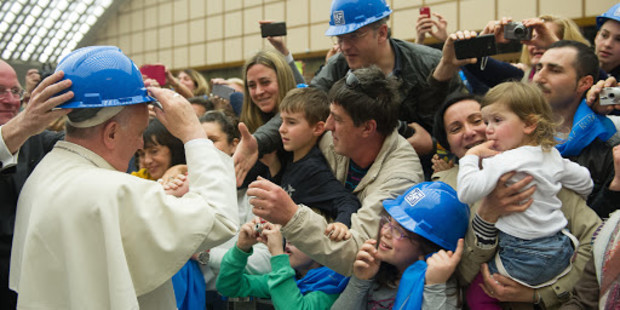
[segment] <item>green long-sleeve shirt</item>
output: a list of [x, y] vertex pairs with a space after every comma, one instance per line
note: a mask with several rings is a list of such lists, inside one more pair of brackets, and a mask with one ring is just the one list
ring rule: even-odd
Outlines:
[[230, 297], [245, 297], [252, 296], [262, 298], [271, 298], [276, 309], [304, 309], [308, 310], [319, 309], [329, 309], [336, 299], [338, 298], [339, 294], [329, 294], [319, 291], [310, 292], [303, 296], [297, 286], [295, 278], [295, 271], [291, 268], [288, 255], [284, 254], [271, 257], [272, 272], [264, 275], [249, 275], [244, 273], [244, 269], [248, 258], [253, 252], [245, 253], [235, 246], [226, 253], [221, 263], [221, 268], [216, 283], [216, 287], [220, 294]]

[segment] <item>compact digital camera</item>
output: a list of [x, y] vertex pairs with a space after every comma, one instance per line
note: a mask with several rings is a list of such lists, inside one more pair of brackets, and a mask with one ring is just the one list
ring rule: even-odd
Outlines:
[[532, 36], [532, 27], [526, 27], [521, 23], [512, 22], [508, 23], [504, 26], [504, 38], [508, 40], [519, 40], [517, 41], [526, 40], [531, 40]]
[[599, 95], [599, 99], [600, 105], [609, 105], [620, 104], [620, 87], [604, 87], [601, 91]]

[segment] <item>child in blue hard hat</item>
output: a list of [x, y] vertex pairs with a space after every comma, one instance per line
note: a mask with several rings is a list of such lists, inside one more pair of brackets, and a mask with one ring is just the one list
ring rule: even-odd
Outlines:
[[442, 182], [425, 182], [413, 186], [405, 194], [383, 202], [384, 208], [388, 215], [382, 218], [378, 240], [371, 239], [365, 242], [358, 253], [353, 268], [354, 274], [346, 288], [331, 308], [340, 310], [349, 309], [459, 309], [457, 284], [452, 275], [460, 260], [464, 245], [462, 240], [468, 227], [469, 215], [469, 207], [459, 201], [455, 189]]
[[598, 31], [594, 41], [597, 55], [601, 69], [613, 76], [618, 80], [620, 79], [620, 3], [618, 3], [610, 8], [610, 9], [596, 18], [596, 23]]

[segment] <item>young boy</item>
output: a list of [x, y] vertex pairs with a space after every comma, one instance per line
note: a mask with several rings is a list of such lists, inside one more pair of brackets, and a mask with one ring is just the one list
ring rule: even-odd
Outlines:
[[[332, 240], [339, 241], [351, 237], [348, 229], [350, 225], [351, 214], [357, 211], [361, 205], [357, 197], [347, 190], [334, 176], [326, 160], [317, 146], [317, 142], [325, 130], [325, 122], [330, 113], [327, 95], [321, 90], [314, 88], [299, 88], [290, 91], [280, 104], [280, 112], [283, 122], [279, 129], [285, 151], [292, 152], [292, 158], [283, 159], [284, 165], [280, 185], [291, 197], [296, 204], [303, 203], [323, 215], [329, 220], [335, 220], [327, 228], [325, 232]], [[276, 175], [280, 169], [277, 164], [270, 164], [271, 175]]]

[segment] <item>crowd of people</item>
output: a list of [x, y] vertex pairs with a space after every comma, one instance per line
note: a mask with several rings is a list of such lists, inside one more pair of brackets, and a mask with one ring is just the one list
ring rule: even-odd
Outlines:
[[[455, 43], [488, 34], [499, 44], [507, 42], [504, 28], [514, 22], [509, 18], [488, 22], [480, 33], [468, 30], [446, 33], [447, 21], [438, 13], [418, 17], [416, 44], [391, 37], [388, 21], [392, 12], [384, 0], [333, 0], [326, 35], [335, 38], [325, 63], [310, 82], [305, 81], [282, 37], [267, 37], [273, 48], [259, 51], [245, 62], [240, 78], [206, 80], [197, 70], [185, 69], [176, 74], [162, 66], [161, 76], [147, 76], [118, 47], [94, 46], [77, 49], [62, 59], [49, 77], [29, 69], [23, 89], [13, 67], [0, 59], [0, 162], [2, 201], [0, 212], [0, 309], [228, 309], [229, 303], [261, 300], [276, 309], [620, 309], [620, 168], [620, 102], [604, 94], [620, 90], [620, 3], [596, 18], [597, 33], [592, 46], [571, 19], [549, 15], [519, 21], [532, 35], [524, 40], [520, 63], [507, 63], [487, 57], [457, 59]], [[428, 34], [444, 44], [441, 50], [423, 45]]]

